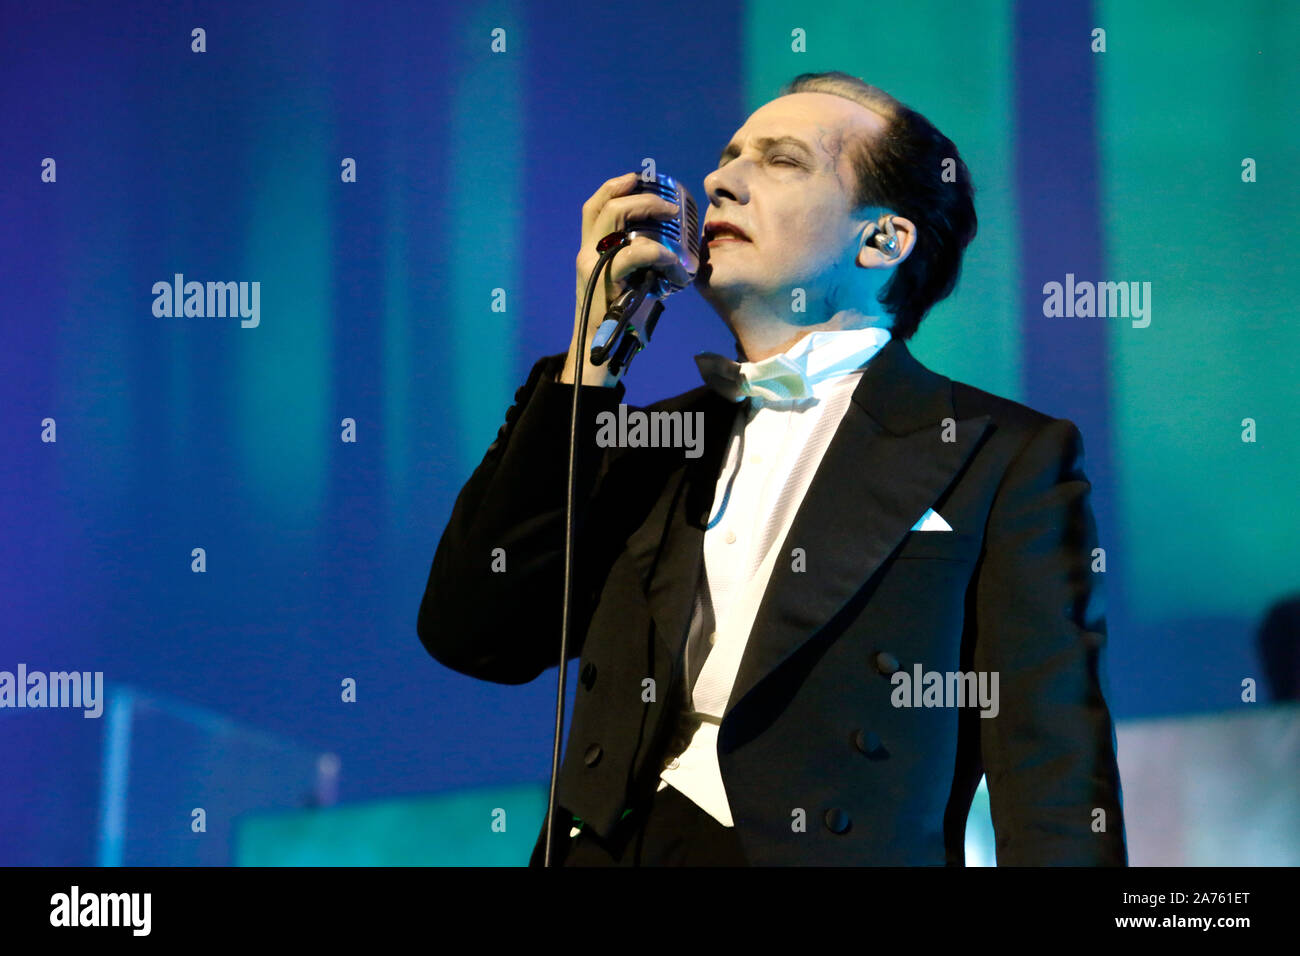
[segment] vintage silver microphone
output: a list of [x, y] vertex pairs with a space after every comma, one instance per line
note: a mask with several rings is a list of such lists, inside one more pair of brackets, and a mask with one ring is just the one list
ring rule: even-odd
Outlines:
[[590, 356], [593, 365], [599, 366], [609, 361], [609, 372], [616, 375], [629, 366], [632, 359], [649, 342], [663, 308], [662, 299], [685, 288], [694, 281], [700, 265], [700, 236], [697, 206], [689, 191], [672, 176], [661, 174], [648, 181], [639, 177], [631, 194], [650, 192], [678, 205], [677, 213], [672, 218], [631, 220], [623, 231], [629, 237], [646, 236], [665, 245], [675, 254], [687, 281], [682, 282], [667, 270], [647, 268], [637, 270], [628, 277], [629, 287], [610, 306], [593, 340]]

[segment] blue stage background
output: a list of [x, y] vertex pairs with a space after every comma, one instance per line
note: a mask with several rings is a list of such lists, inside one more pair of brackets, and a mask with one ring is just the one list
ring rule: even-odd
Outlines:
[[[414, 624], [430, 561], [458, 489], [481, 457], [532, 362], [568, 345], [581, 204], [601, 182], [652, 159], [705, 202], [701, 182], [736, 127], [798, 72], [839, 68], [881, 86], [927, 115], [961, 147], [976, 183], [980, 227], [956, 294], [922, 323], [913, 351], [935, 370], [1080, 424], [1108, 568], [1110, 702], [1119, 720], [1243, 710], [1241, 681], [1261, 677], [1252, 637], [1269, 606], [1297, 590], [1295, 326], [1300, 8], [1258, 0], [1239, 4], [928, 0], [901, 10], [841, 2], [665, 2], [634, 10], [601, 3], [125, 3], [5, 5], [0, 33], [0, 285], [1, 669], [102, 671], [117, 707], [92, 720], [72, 710], [0, 710], [0, 865], [261, 860], [236, 814], [511, 792], [549, 772], [555, 670], [522, 688], [478, 683], [441, 668], [420, 647]], [[646, 403], [697, 386], [693, 351], [731, 352], [731, 336], [690, 291], [676, 298], [628, 382], [628, 402]], [[1086, 280], [1151, 281], [1153, 311], [1146, 329], [1119, 318], [1045, 318], [1042, 285], [1070, 274]], [[153, 287], [181, 273], [187, 281], [260, 282], [259, 320], [155, 316]], [[1257, 421], [1257, 442], [1241, 441], [1242, 419]], [[208, 829], [195, 833], [191, 810], [204, 806]], [[1245, 158], [1258, 163], [1258, 181], [1242, 182]]]

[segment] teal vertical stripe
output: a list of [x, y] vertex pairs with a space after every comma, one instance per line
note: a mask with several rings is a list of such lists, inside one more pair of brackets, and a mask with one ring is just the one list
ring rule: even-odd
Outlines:
[[[445, 245], [452, 275], [446, 303], [451, 347], [445, 354], [446, 393], [454, 403], [456, 420], [449, 432], [457, 437], [457, 460], [463, 472], [478, 464], [501, 423], [502, 407], [510, 402], [515, 386], [516, 327], [530, 319], [518, 311], [521, 301], [519, 258], [526, 248], [520, 237], [523, 205], [524, 135], [523, 127], [524, 57], [528, 54], [521, 11], [513, 2], [483, 8], [467, 7], [462, 12], [463, 22], [456, 30], [457, 81], [447, 137], [455, 146], [449, 172], [450, 231]], [[492, 30], [505, 30], [506, 52], [491, 52]], [[493, 289], [504, 289], [506, 311], [492, 312]]]
[[[1096, 319], [1112, 323], [1113, 399], [1122, 513], [1133, 545], [1122, 572], [1130, 577], [1136, 620], [1150, 624], [1172, 616], [1256, 616], [1264, 605], [1295, 586], [1296, 530], [1293, 507], [1296, 468], [1300, 467], [1300, 407], [1296, 404], [1295, 363], [1300, 351], [1300, 327], [1294, 320], [1300, 278], [1295, 269], [1300, 203], [1293, 170], [1300, 142], [1295, 103], [1300, 91], [1300, 6], [1256, 0], [1231, 7], [1171, 0], [1134, 5], [1102, 0], [1096, 22], [1107, 30], [1107, 52], [1097, 55], [1104, 238], [1108, 280], [1151, 281], [1152, 311], [1148, 328], [1120, 319]], [[1241, 162], [1249, 156], [1258, 162], [1258, 183], [1242, 183]], [[1243, 418], [1257, 419], [1258, 442], [1241, 442]]]
[[251, 137], [261, 145], [253, 151], [259, 172], [252, 193], [245, 262], [238, 279], [261, 282], [261, 325], [244, 329], [236, 319], [221, 331], [233, 341], [235, 379], [231, 384], [237, 416], [233, 440], [241, 446], [245, 486], [253, 492], [241, 498], [245, 508], [259, 509], [280, 535], [319, 534], [326, 497], [330, 458], [336, 453], [340, 416], [333, 388], [334, 317], [330, 263], [332, 226], [330, 215], [339, 173], [331, 116], [315, 98], [315, 85], [302, 83], [282, 100]]
[[[744, 40], [747, 102], [750, 112], [775, 96], [781, 85], [799, 73], [838, 69], [878, 86], [927, 117], [956, 144], [974, 179], [980, 230], [966, 254], [961, 280], [954, 294], [927, 314], [910, 346], [920, 360], [949, 376], [1013, 398], [1021, 393], [1022, 369], [1017, 295], [1021, 279], [1017, 254], [1019, 237], [1014, 194], [1013, 8], [1009, 0], [933, 0], [895, 5], [839, 0], [814, 5], [783, 0], [752, 0], [747, 7]], [[792, 52], [792, 30], [805, 30], [807, 53]]]

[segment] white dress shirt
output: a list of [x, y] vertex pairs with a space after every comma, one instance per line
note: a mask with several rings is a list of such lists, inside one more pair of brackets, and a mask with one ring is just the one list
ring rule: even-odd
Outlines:
[[685, 749], [662, 770], [659, 790], [670, 784], [725, 826], [734, 826], [717, 755], [718, 730], [762, 598], [776, 561], [793, 559], [781, 547], [807, 490], [869, 360], [890, 340], [890, 330], [872, 327], [862, 329], [814, 332], [797, 341], [785, 354], [807, 374], [813, 391], [812, 399], [775, 401], [753, 398], [739, 404], [723, 467], [718, 477], [712, 512], [704, 537], [704, 567], [692, 628], [712, 626], [713, 630], [700, 645], [708, 653], [690, 695], [698, 725]]

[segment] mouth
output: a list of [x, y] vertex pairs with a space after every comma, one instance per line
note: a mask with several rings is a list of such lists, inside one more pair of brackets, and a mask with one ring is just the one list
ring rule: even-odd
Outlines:
[[705, 225], [703, 236], [705, 246], [731, 242], [750, 242], [749, 237], [738, 227], [732, 224], [724, 222], [713, 222]]

